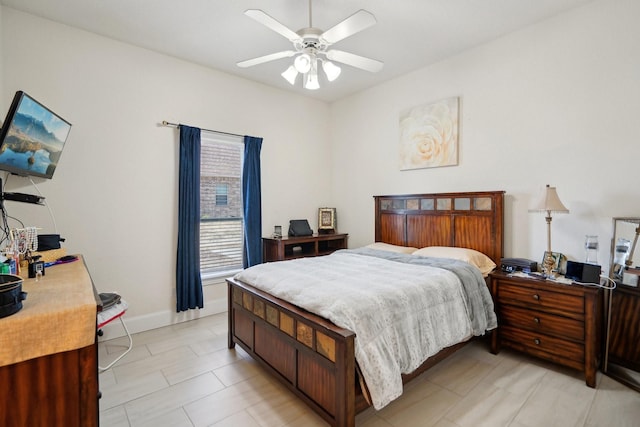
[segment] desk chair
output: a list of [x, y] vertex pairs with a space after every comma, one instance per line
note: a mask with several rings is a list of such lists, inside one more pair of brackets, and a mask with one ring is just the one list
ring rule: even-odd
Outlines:
[[97, 313], [97, 332], [98, 336], [102, 336], [103, 332], [101, 328], [113, 321], [119, 319], [125, 331], [129, 341], [128, 347], [114, 360], [104, 367], [98, 366], [100, 374], [101, 373], [109, 369], [131, 351], [133, 344], [132, 337], [123, 319], [123, 316], [128, 308], [126, 301], [122, 300], [119, 295], [111, 293], [109, 294], [100, 294], [101, 299], [103, 302], [103, 307], [105, 306], [104, 301], [113, 301], [115, 295], [117, 302]]

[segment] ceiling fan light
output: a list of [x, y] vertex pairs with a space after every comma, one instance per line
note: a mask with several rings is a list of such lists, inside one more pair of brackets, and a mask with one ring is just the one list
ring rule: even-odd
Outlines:
[[312, 90], [316, 90], [320, 88], [317, 72], [318, 71], [314, 69], [310, 71], [312, 72], [307, 73], [305, 77], [306, 77], [305, 83], [304, 85], [305, 89]]
[[294, 63], [295, 69], [300, 73], [308, 73], [311, 68], [311, 57], [307, 54], [305, 53], [300, 55], [295, 58]]
[[283, 78], [287, 80], [291, 85], [294, 85], [297, 77], [299, 73], [293, 65], [291, 65], [281, 74]]
[[333, 63], [334, 62], [326, 61], [327, 60], [323, 61], [323, 69], [326, 75], [328, 80], [331, 82], [338, 78], [341, 72], [341, 68]]

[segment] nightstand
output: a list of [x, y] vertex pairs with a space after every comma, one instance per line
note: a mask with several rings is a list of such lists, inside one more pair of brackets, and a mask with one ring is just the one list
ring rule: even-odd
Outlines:
[[601, 347], [602, 301], [602, 288], [570, 284], [562, 284], [542, 279], [514, 276], [500, 272], [490, 273], [491, 283], [490, 287], [498, 319], [498, 327], [491, 337], [491, 352], [497, 354], [501, 347], [508, 347], [518, 351], [584, 372], [586, 383], [589, 387], [595, 387]]

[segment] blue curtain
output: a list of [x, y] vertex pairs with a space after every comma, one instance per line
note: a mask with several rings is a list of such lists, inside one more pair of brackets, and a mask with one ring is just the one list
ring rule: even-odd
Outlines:
[[243, 265], [245, 268], [262, 263], [262, 235], [261, 200], [261, 186], [260, 153], [263, 139], [249, 136], [244, 136], [244, 156], [242, 188], [243, 194], [244, 228]]
[[198, 308], [203, 308], [203, 293], [200, 272], [199, 234], [200, 230], [200, 168], [201, 130], [197, 128], [180, 125], [179, 176], [178, 234], [176, 280], [177, 312]]

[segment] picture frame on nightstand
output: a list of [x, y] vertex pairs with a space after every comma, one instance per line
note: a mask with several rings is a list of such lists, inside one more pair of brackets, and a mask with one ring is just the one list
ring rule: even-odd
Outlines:
[[[566, 273], [566, 264], [567, 260], [566, 256], [561, 253], [555, 252], [551, 252], [551, 257], [554, 262], [553, 268], [552, 266], [552, 271], [562, 274]], [[541, 264], [539, 265], [544, 265], [544, 261], [548, 252], [546, 250], [543, 255]]]

